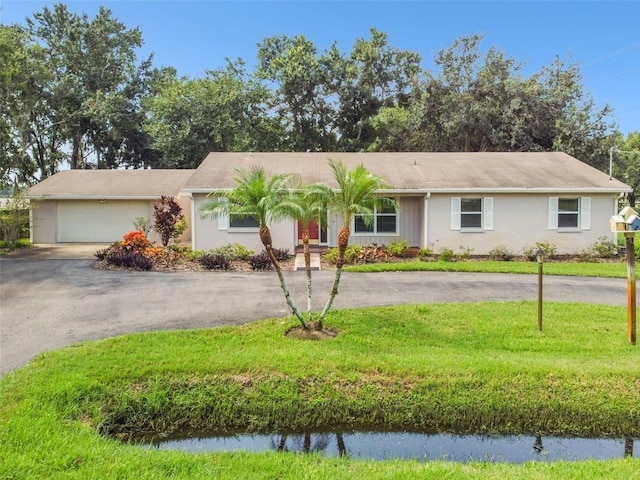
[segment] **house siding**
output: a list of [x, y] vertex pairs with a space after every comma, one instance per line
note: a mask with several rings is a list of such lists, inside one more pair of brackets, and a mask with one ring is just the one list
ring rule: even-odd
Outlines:
[[44, 200], [37, 202], [33, 202], [30, 212], [31, 242], [35, 244], [52, 244], [57, 242], [57, 201], [50, 201]]
[[[263, 248], [257, 229], [237, 230], [230, 229], [220, 230], [221, 225], [218, 218], [201, 217], [200, 208], [207, 196], [203, 194], [193, 194], [193, 215], [195, 227], [192, 232], [192, 249], [197, 250], [209, 250], [233, 243], [238, 243], [255, 252], [260, 252]], [[274, 248], [286, 248], [293, 252], [295, 247], [295, 238], [297, 234], [295, 222], [283, 221], [269, 225]]]
[[[407, 240], [412, 247], [420, 246], [422, 226], [423, 200], [423, 196], [400, 196], [396, 197], [398, 204], [397, 233], [390, 235], [381, 235], [359, 234], [352, 231], [350, 243], [356, 245], [369, 245], [373, 243], [380, 245], [387, 245], [390, 243]], [[333, 240], [332, 246], [337, 244], [337, 231]]]
[[[611, 233], [608, 221], [617, 209], [617, 196], [613, 194], [602, 194], [576, 193], [563, 196], [590, 198], [590, 212], [591, 224], [589, 229], [554, 230], [549, 228], [549, 198], [555, 195], [545, 194], [491, 194], [493, 201], [493, 230], [451, 230], [451, 198], [455, 196], [465, 197], [465, 195], [432, 195], [428, 200], [427, 233], [422, 246], [432, 249], [436, 253], [445, 247], [457, 251], [461, 249], [471, 249], [473, 254], [486, 255], [497, 246], [504, 246], [516, 254], [521, 254], [523, 250], [539, 242], [547, 242], [555, 245], [559, 253], [568, 254], [579, 253], [591, 246], [602, 236], [615, 241], [615, 236]], [[467, 195], [467, 197], [482, 197], [482, 194]]]
[[[600, 194], [578, 193], [565, 196], [590, 198], [590, 229], [556, 230], [549, 229], [549, 198], [557, 194], [479, 194], [468, 195], [454, 194], [411, 195], [399, 196], [398, 234], [392, 235], [365, 235], [352, 233], [350, 239], [351, 245], [369, 245], [373, 243], [381, 245], [407, 240], [412, 247], [432, 249], [436, 254], [444, 247], [457, 251], [470, 248], [472, 254], [486, 255], [497, 246], [504, 246], [515, 254], [522, 254], [525, 248], [531, 247], [537, 242], [547, 242], [555, 245], [559, 254], [581, 253], [603, 237], [616, 241], [615, 235], [611, 233], [608, 221], [617, 209], [617, 196], [613, 194]], [[218, 219], [202, 218], [196, 212], [197, 225], [193, 243], [195, 249], [206, 250], [232, 243], [239, 243], [256, 252], [263, 248], [256, 230], [244, 231], [219, 230]], [[492, 229], [470, 230], [453, 230], [451, 223], [451, 197], [473, 197], [490, 198], [492, 205]], [[270, 226], [275, 247], [294, 249], [297, 233], [295, 222], [283, 221]], [[342, 223], [342, 217], [331, 212], [328, 216], [328, 247], [335, 246]], [[194, 195], [194, 207], [198, 210], [206, 195]]]
[[[67, 233], [67, 237], [61, 239], [60, 214], [65, 205], [84, 203], [88, 206], [96, 200], [42, 200], [33, 206], [30, 213], [31, 231], [31, 241], [35, 244], [54, 244], [62, 241], [67, 242], [84, 241], [75, 239]], [[148, 237], [150, 241], [160, 243], [160, 236], [152, 228], [154, 220], [153, 215], [155, 201], [144, 200], [136, 202], [135, 200], [109, 200], [108, 205], [117, 211], [119, 206], [133, 203], [146, 204], [145, 215], [149, 220], [151, 228]], [[126, 232], [134, 230], [134, 224], [135, 218], [131, 218], [130, 226], [124, 231], [114, 231], [113, 236], [102, 241], [106, 242], [119, 241]], [[191, 216], [190, 197], [181, 197], [177, 199], [187, 217]], [[180, 238], [179, 243], [190, 242], [191, 238], [192, 224], [191, 219], [187, 218], [188, 227]]]

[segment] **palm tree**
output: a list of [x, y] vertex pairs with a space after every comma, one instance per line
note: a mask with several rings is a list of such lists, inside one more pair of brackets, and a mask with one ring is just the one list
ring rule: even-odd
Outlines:
[[307, 195], [306, 191], [309, 186], [302, 186], [301, 189], [297, 190], [290, 195], [287, 200], [280, 202], [277, 208], [278, 214], [285, 216], [297, 221], [301, 223], [301, 227], [307, 284], [307, 323], [312, 326], [312, 287], [311, 258], [309, 246], [310, 237], [309, 230], [310, 222], [319, 221], [326, 209], [322, 198]]
[[280, 265], [273, 251], [272, 239], [268, 223], [285, 217], [284, 210], [281, 206], [290, 196], [289, 183], [298, 176], [291, 174], [279, 174], [268, 178], [262, 166], [254, 166], [248, 170], [236, 169], [238, 176], [236, 180], [237, 186], [231, 191], [220, 190], [210, 193], [211, 199], [203, 203], [200, 209], [202, 217], [210, 216], [214, 218], [225, 214], [240, 217], [248, 217], [255, 218], [260, 225], [259, 232], [261, 241], [277, 273], [287, 304], [292, 312], [301, 323], [304, 330], [309, 330], [309, 326], [291, 299]]
[[353, 170], [348, 172], [342, 161], [330, 159], [329, 164], [339, 188], [335, 190], [324, 184], [315, 184], [308, 186], [306, 197], [326, 202], [327, 208], [339, 214], [343, 220], [343, 224], [338, 236], [338, 255], [333, 285], [328, 299], [318, 321], [317, 329], [322, 330], [323, 322], [337, 294], [346, 252], [350, 236], [350, 225], [355, 215], [361, 216], [366, 226], [371, 226], [374, 220], [374, 209], [383, 206], [397, 208], [395, 200], [379, 196], [378, 190], [391, 187], [380, 177], [373, 175], [361, 164]]

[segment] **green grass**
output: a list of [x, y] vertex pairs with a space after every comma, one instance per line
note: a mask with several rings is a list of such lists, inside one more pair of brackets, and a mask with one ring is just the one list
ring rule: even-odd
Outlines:
[[[23, 238], [16, 241], [15, 249], [26, 248], [31, 247], [31, 243], [29, 238]], [[4, 240], [0, 240], [0, 256], [5, 255], [11, 251], [7, 246], [7, 244]]]
[[[383, 263], [385, 262], [349, 266], [344, 268], [345, 271], [358, 272], [416, 271], [472, 272], [485, 273], [501, 273], [538, 274], [538, 262], [475, 261], [466, 261], [446, 262], [442, 261], [432, 262], [415, 261]], [[604, 263], [594, 262], [546, 262], [543, 267], [544, 275], [553, 275], [584, 276], [616, 278], [627, 278], [626, 262], [608, 262]]]
[[0, 478], [219, 478], [226, 479], [249, 478], [502, 478], [640, 478], [640, 460], [632, 459], [523, 465], [397, 461], [373, 462], [276, 453], [218, 453], [196, 454], [142, 449], [99, 434], [99, 430], [123, 438], [142, 432], [159, 432], [184, 427], [229, 430], [244, 427], [254, 431], [284, 428], [305, 428], [341, 424], [355, 428], [374, 425], [400, 429], [435, 428], [439, 430], [640, 437], [640, 351], [626, 341], [626, 310], [622, 307], [551, 303], [545, 305], [545, 331], [537, 332], [537, 308], [534, 302], [416, 305], [331, 312], [327, 324], [340, 332], [335, 339], [316, 342], [291, 339], [283, 335], [292, 320], [271, 319], [240, 327], [136, 334], [81, 344], [40, 355], [25, 367], [0, 380]]

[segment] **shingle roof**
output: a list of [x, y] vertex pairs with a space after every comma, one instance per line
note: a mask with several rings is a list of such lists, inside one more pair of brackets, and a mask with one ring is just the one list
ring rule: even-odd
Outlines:
[[65, 170], [50, 177], [29, 189], [28, 195], [35, 197], [44, 196], [49, 199], [100, 199], [104, 198], [151, 199], [156, 199], [161, 195], [178, 195], [185, 182], [191, 177], [195, 170]]
[[562, 152], [502, 153], [347, 153], [268, 153], [210, 153], [186, 183], [183, 190], [190, 192], [205, 192], [214, 189], [227, 189], [236, 187], [237, 168], [246, 169], [256, 165], [262, 166], [268, 175], [283, 173], [299, 173], [304, 183], [321, 182], [333, 187], [337, 187], [327, 162], [329, 158], [343, 161], [349, 171], [361, 163], [371, 172], [384, 178], [390, 185], [399, 190], [433, 192], [494, 191], [529, 191], [552, 192], [556, 191], [609, 192], [627, 192], [632, 190], [629, 186]]
[[104, 198], [155, 199], [163, 194], [176, 195], [180, 192], [209, 192], [214, 189], [230, 189], [236, 186], [237, 168], [246, 169], [256, 165], [262, 166], [268, 175], [283, 173], [298, 173], [304, 183], [321, 182], [337, 188], [328, 164], [328, 159], [342, 160], [349, 171], [362, 163], [370, 172], [382, 177], [397, 190], [421, 192], [485, 192], [498, 191], [581, 192], [621, 193], [631, 191], [631, 187], [566, 154], [558, 152], [509, 153], [297, 153], [210, 153], [196, 170], [73, 170], [63, 171], [30, 188], [28, 194], [34, 197], [44, 196], [51, 199], [99, 199]]

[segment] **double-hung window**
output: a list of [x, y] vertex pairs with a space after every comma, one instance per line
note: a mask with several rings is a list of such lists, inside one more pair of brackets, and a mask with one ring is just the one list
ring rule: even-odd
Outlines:
[[365, 234], [378, 234], [382, 235], [389, 234], [396, 234], [398, 229], [397, 228], [397, 212], [395, 206], [383, 206], [374, 208], [373, 219], [372, 224], [367, 225], [362, 215], [354, 215], [354, 233]]
[[451, 229], [463, 231], [480, 231], [493, 229], [493, 197], [451, 197]]
[[469, 228], [482, 228], [482, 198], [461, 198], [461, 212], [460, 223], [462, 229]]
[[549, 229], [558, 230], [588, 230], [591, 228], [590, 223], [590, 205], [591, 207], [590, 197], [549, 197]]
[[558, 198], [558, 228], [579, 228], [579, 215], [580, 211], [579, 204], [580, 203], [578, 198]]

